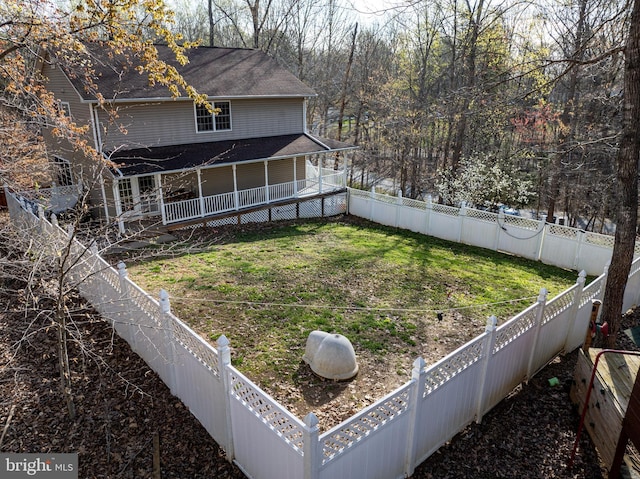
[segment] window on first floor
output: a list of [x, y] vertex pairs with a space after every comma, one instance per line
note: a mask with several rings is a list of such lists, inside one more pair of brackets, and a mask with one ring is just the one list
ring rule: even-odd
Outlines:
[[196, 124], [197, 132], [206, 132], [231, 130], [231, 118], [230, 101], [217, 101], [210, 103], [215, 112], [213, 115], [209, 110], [206, 105], [195, 105]]
[[52, 161], [54, 169], [53, 175], [58, 186], [68, 186], [73, 185], [73, 176], [70, 164], [67, 160], [56, 156], [54, 156]]
[[147, 176], [142, 176], [137, 178], [140, 201], [141, 212], [146, 213], [151, 213], [159, 211], [158, 197], [158, 193], [156, 185], [156, 179], [152, 174]]
[[130, 178], [125, 178], [118, 181], [118, 192], [119, 194], [121, 207], [123, 212], [130, 211], [134, 209], [134, 199], [132, 185]]
[[128, 178], [123, 178], [118, 181], [118, 192], [121, 210], [123, 212], [135, 212], [139, 214], [157, 213], [159, 210], [159, 192], [154, 174], [144, 176]]

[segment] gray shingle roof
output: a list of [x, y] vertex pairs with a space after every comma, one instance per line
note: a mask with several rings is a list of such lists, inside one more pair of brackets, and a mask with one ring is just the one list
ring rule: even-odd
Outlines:
[[[207, 47], [199, 47], [186, 52], [190, 62], [183, 66], [178, 64], [172, 51], [166, 46], [156, 45], [160, 59], [175, 66], [188, 83], [198, 91], [211, 97], [229, 98], [240, 97], [302, 97], [315, 96], [315, 92], [287, 70], [266, 54], [258, 50], [233, 48]], [[139, 74], [123, 61], [118, 63], [101, 61], [104, 55], [99, 48], [90, 47], [94, 59], [93, 63], [96, 71], [96, 81], [99, 90], [107, 99], [114, 98], [121, 100], [150, 99], [171, 98], [170, 93], [167, 88], [157, 84], [150, 87], [146, 74]], [[71, 76], [77, 90], [85, 100], [91, 101], [95, 98], [87, 93], [79, 81]]]
[[111, 155], [111, 159], [122, 175], [127, 176], [175, 171], [192, 168], [251, 161], [264, 160], [283, 157], [289, 157], [334, 151], [355, 149], [354, 145], [323, 138], [317, 138], [307, 134], [297, 134], [270, 137], [188, 144], [134, 149], [115, 152]]

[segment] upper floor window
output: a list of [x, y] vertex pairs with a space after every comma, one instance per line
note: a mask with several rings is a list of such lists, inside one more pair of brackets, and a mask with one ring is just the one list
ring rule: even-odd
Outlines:
[[56, 181], [59, 186], [69, 186], [73, 185], [73, 176], [70, 164], [67, 160], [56, 156], [54, 156], [52, 161], [54, 168], [54, 173], [56, 177]]
[[58, 103], [58, 107], [59, 111], [65, 115], [66, 117], [71, 118], [71, 113], [70, 106], [69, 102], [59, 101]]
[[197, 131], [199, 132], [220, 131], [231, 130], [231, 118], [230, 101], [217, 101], [211, 103], [211, 105], [217, 113], [212, 114], [205, 105], [196, 105], [195, 109]]

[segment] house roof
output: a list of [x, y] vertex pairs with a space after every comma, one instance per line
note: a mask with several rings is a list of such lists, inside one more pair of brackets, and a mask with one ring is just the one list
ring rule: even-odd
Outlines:
[[[176, 61], [173, 52], [165, 45], [156, 45], [159, 58], [169, 64], [175, 66], [185, 80], [199, 92], [215, 98], [254, 97], [304, 97], [315, 96], [315, 92], [285, 68], [279, 65], [273, 58], [258, 50], [237, 48], [203, 47], [194, 48], [187, 51], [189, 62], [183, 66]], [[150, 85], [147, 75], [138, 73], [131, 65], [124, 61], [108, 61], [103, 51], [96, 45], [88, 47], [94, 60], [95, 80], [99, 90], [105, 98], [117, 101], [129, 101], [155, 99], [172, 99], [168, 88], [158, 84]], [[95, 101], [95, 96], [84, 89], [79, 76], [69, 75], [70, 79], [84, 100], [90, 102]]]
[[156, 173], [163, 173], [199, 167], [203, 167], [242, 162], [249, 162], [329, 152], [356, 149], [353, 145], [329, 139], [319, 138], [306, 134], [293, 134], [280, 136], [200, 143], [133, 149], [113, 152], [109, 157], [117, 167], [115, 173], [124, 176], [132, 176]]

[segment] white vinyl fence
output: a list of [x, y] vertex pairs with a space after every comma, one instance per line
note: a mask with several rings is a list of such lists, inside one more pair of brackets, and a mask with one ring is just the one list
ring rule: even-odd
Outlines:
[[[420, 357], [414, 362], [411, 380], [383, 398], [321, 435], [317, 419], [312, 413], [302, 421], [294, 416], [230, 364], [229, 343], [223, 335], [213, 348], [171, 312], [167, 292], [161, 292], [158, 299], [153, 298], [128, 278], [124, 264], [120, 263], [116, 269], [107, 264], [94, 249], [87, 249], [73, 238], [73, 232], [60, 229], [54, 216], [48, 221], [41, 212], [37, 215], [6, 190], [13, 225], [25, 236], [25, 244], [54, 254], [71, 241], [73, 264], [71, 278], [81, 293], [164, 381], [247, 476], [256, 479], [350, 479], [357, 477], [372, 479], [392, 479], [410, 476], [418, 465], [472, 421], [478, 421], [520, 383], [533, 375], [559, 353], [572, 350], [582, 344], [589, 320], [592, 300], [601, 299], [606, 279], [606, 272], [585, 287], [585, 273], [580, 274], [575, 285], [547, 302], [544, 288], [534, 304], [500, 326], [493, 317], [489, 319], [485, 332], [434, 364], [427, 366]], [[633, 265], [625, 295], [625, 309], [637, 304], [640, 287], [640, 261]], [[446, 222], [447, 217], [433, 214], [433, 224]], [[421, 224], [429, 222], [422, 211]]]
[[[401, 228], [451, 241], [509, 253], [548, 264], [578, 271], [584, 270], [590, 275], [599, 275], [610, 260], [615, 237], [573, 228], [501, 213], [495, 213], [463, 207], [452, 207], [434, 203], [428, 198], [425, 202], [397, 196], [397, 197], [354, 189], [348, 189], [348, 213], [384, 225]], [[636, 245], [636, 257], [640, 252], [640, 245]]]

